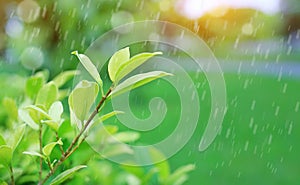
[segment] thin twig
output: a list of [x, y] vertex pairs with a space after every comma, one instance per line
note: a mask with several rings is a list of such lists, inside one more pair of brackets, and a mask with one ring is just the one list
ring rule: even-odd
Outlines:
[[[54, 174], [58, 167], [72, 154], [79, 146], [83, 141], [83, 140], [75, 147], [74, 147], [76, 143], [77, 143], [79, 139], [86, 130], [95, 116], [98, 114], [99, 110], [107, 98], [110, 94], [112, 90], [112, 88], [110, 88], [105, 95], [106, 96], [103, 96], [95, 109], [90, 116], [87, 121], [82, 128], [76, 137], [75, 137], [70, 145], [64, 154], [65, 155], [62, 155], [58, 162], [55, 164], [53, 168], [47, 175], [39, 184], [40, 185], [44, 184], [49, 178], [50, 176]], [[73, 150], [74, 148], [75, 150]]]
[[15, 185], [14, 175], [13, 172], [14, 174], [13, 169], [11, 164], [9, 165], [10, 175], [11, 181], [11, 185]]
[[[64, 155], [65, 155], [62, 145], [59, 144], [59, 148], [63, 156]], [[56, 131], [56, 140], [59, 141], [58, 131], [57, 133]]]
[[[42, 133], [43, 125], [41, 124], [39, 124], [39, 146], [40, 154], [42, 154]], [[39, 184], [42, 180], [42, 166], [43, 160], [40, 156], [39, 164], [40, 162], [39, 177]]]
[[53, 170], [51, 164], [51, 162], [48, 156], [46, 160], [47, 162], [47, 164], [51, 172]]

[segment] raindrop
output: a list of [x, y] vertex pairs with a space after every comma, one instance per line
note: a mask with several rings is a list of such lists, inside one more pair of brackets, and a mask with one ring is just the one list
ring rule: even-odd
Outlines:
[[249, 142], [250, 141], [246, 141], [244, 148], [244, 151], [247, 151], [248, 150]]
[[292, 130], [293, 126], [293, 123], [290, 123], [288, 131], [288, 135], [291, 135]]
[[7, 22], [5, 29], [7, 35], [13, 38], [17, 38], [22, 34], [23, 30], [23, 25], [22, 20], [21, 22], [18, 18], [14, 17], [12, 18], [10, 18]]
[[275, 116], [278, 116], [280, 108], [281, 107], [277, 106], [275, 112]]
[[44, 60], [44, 55], [40, 48], [34, 47], [27, 47], [23, 52], [21, 55], [20, 59], [23, 66], [28, 69], [33, 70], [37, 69], [38, 68], [42, 65]]
[[38, 18], [40, 14], [40, 6], [35, 1], [31, 0], [25, 0], [20, 3], [19, 4], [17, 8], [17, 14], [23, 21], [27, 23], [31, 23], [38, 19]]
[[271, 133], [268, 140], [268, 145], [270, 145], [272, 141], [272, 137], [273, 137]]
[[254, 100], [252, 101], [251, 110], [254, 110], [255, 109], [256, 101]]
[[295, 112], [298, 112], [299, 110], [300, 104], [299, 100], [296, 104], [295, 108]]

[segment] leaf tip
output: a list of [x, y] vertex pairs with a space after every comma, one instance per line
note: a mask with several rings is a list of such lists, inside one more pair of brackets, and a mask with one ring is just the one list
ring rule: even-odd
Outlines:
[[77, 51], [72, 51], [71, 54], [74, 55], [78, 56], [78, 51], [76, 50]]

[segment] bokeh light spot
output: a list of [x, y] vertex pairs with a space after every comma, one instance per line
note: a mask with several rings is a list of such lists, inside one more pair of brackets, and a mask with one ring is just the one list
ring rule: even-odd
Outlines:
[[34, 70], [38, 68], [43, 64], [44, 60], [44, 55], [41, 49], [40, 49], [36, 47], [27, 47], [23, 52], [20, 58], [22, 65], [27, 69]]
[[19, 4], [17, 8], [17, 14], [23, 21], [27, 23], [31, 23], [37, 20], [40, 14], [40, 8], [39, 4], [32, 0], [25, 0], [20, 3]]

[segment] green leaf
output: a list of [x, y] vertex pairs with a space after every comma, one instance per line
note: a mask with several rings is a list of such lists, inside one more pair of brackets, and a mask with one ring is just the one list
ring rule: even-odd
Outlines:
[[51, 119], [50, 115], [46, 112], [40, 108], [34, 105], [28, 105], [30, 106], [26, 106], [25, 109], [31, 111], [35, 113], [35, 115], [36, 115], [40, 118], [42, 118]]
[[114, 88], [109, 96], [116, 96], [128, 91], [136, 88], [143, 85], [148, 83], [158, 78], [164, 77], [165, 76], [172, 75], [172, 74], [161, 71], [151, 71], [153, 72], [144, 73], [133, 76], [127, 79], [123, 82]]
[[45, 159], [47, 158], [43, 155], [37, 152], [33, 151], [24, 151], [23, 154], [33, 156], [39, 157]]
[[8, 185], [6, 182], [1, 179], [0, 180], [0, 185]]
[[84, 80], [79, 83], [71, 93], [68, 100], [71, 114], [71, 122], [72, 124], [77, 123], [78, 125], [78, 120], [82, 122], [86, 119], [88, 113], [98, 94], [99, 88], [97, 84], [98, 83], [91, 82]]
[[57, 86], [59, 89], [62, 86], [76, 75], [80, 74], [80, 71], [76, 70], [72, 70], [70, 71], [66, 71], [61, 73], [54, 78], [53, 81]]
[[14, 131], [13, 138], [10, 137], [10, 144], [9, 144], [12, 148], [13, 152], [14, 151], [21, 141], [24, 135], [26, 126], [27, 125], [23, 124], [14, 129]]
[[3, 106], [5, 109], [8, 115], [11, 119], [16, 121], [18, 118], [18, 110], [15, 100], [11, 98], [7, 97], [5, 97], [2, 102]]
[[33, 120], [29, 114], [29, 112], [27, 110], [19, 109], [19, 111], [18, 111], [20, 119], [23, 121], [29, 126], [33, 129], [36, 130], [40, 129], [39, 128], [38, 124]]
[[115, 81], [116, 74], [119, 69], [120, 66], [129, 60], [130, 56], [129, 46], [125, 48], [120, 50], [115, 53], [114, 54], [109, 61], [108, 66], [108, 71], [110, 78], [112, 82], [116, 82]]
[[62, 113], [63, 113], [63, 106], [61, 102], [59, 101], [55, 101], [57, 102], [54, 102], [51, 106], [49, 110], [49, 115], [51, 118], [53, 120], [57, 122], [60, 122]]
[[114, 135], [113, 135], [115, 139], [116, 139], [121, 142], [126, 143], [134, 142], [135, 141], [139, 139], [140, 137], [140, 133], [131, 131], [126, 131], [118, 133], [117, 133]]
[[61, 89], [63, 90], [59, 90], [58, 94], [58, 98], [56, 99], [61, 100], [62, 100], [68, 96], [70, 92], [70, 89]]
[[172, 174], [167, 178], [166, 183], [168, 185], [174, 185], [172, 184], [180, 185], [185, 182], [186, 179], [187, 181], [187, 176], [186, 174], [191, 171], [195, 169], [195, 165], [191, 164], [184, 166], [179, 168]]
[[58, 89], [54, 82], [50, 82], [46, 84], [39, 90], [36, 100], [36, 105], [41, 105], [45, 107], [48, 110], [52, 103], [56, 101], [58, 97]]
[[78, 51], [73, 51], [72, 54], [76, 55], [80, 61], [81, 63], [89, 73], [96, 81], [102, 88], [103, 84], [103, 83], [100, 76], [98, 71], [96, 67], [86, 55], [82, 54], [78, 54]]
[[62, 145], [63, 144], [60, 138], [57, 142], [52, 142], [48, 144], [44, 147], [43, 147], [42, 151], [45, 156], [49, 157], [53, 149], [57, 144]]
[[51, 120], [41, 120], [42, 125], [43, 124], [46, 124], [47, 125], [55, 131], [58, 131], [59, 127], [60, 126], [58, 122]]
[[7, 166], [11, 163], [13, 151], [11, 147], [7, 145], [4, 145], [0, 146], [0, 164], [5, 165], [3, 166]]
[[0, 146], [5, 145], [6, 145], [6, 142], [2, 135], [0, 133]]
[[121, 111], [113, 111], [111, 112], [106, 114], [101, 116], [101, 117], [96, 120], [95, 121], [91, 123], [87, 129], [87, 131], [88, 131], [97, 124], [102, 123], [106, 120], [112, 117], [113, 116], [114, 116], [118, 114], [125, 113]]
[[27, 79], [25, 87], [25, 92], [29, 98], [34, 99], [38, 93], [39, 91], [45, 83], [47, 79], [47, 74], [46, 70], [45, 72], [39, 72], [33, 76]]
[[61, 173], [51, 181], [50, 185], [56, 185], [60, 184], [69, 178], [71, 178], [72, 175], [77, 171], [83, 168], [85, 168], [88, 166], [82, 165], [78, 166], [77, 166], [67, 170]]
[[120, 80], [135, 69], [141, 65], [149, 59], [156, 55], [162, 54], [162, 52], [155, 52], [153, 53], [141, 53], [134, 56], [127, 61], [125, 62], [121, 65], [116, 73], [115, 77], [115, 81], [118, 82]]

